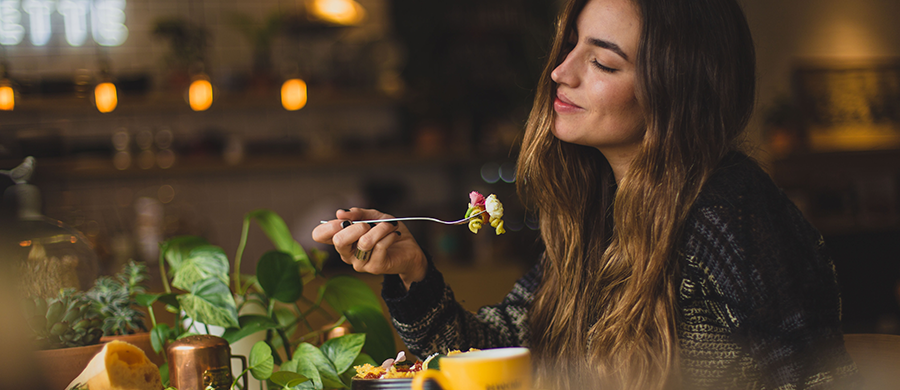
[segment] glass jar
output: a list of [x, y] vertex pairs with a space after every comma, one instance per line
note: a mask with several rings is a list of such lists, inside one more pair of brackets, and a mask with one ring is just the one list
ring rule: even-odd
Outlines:
[[85, 290], [91, 287], [98, 274], [98, 258], [91, 243], [77, 230], [60, 221], [40, 215], [40, 192], [36, 186], [22, 183], [14, 185], [7, 190], [3, 197], [17, 206], [17, 214], [3, 224], [0, 234], [0, 262], [12, 270], [17, 277], [21, 292], [26, 296], [50, 298], [58, 296], [60, 289], [67, 288]]

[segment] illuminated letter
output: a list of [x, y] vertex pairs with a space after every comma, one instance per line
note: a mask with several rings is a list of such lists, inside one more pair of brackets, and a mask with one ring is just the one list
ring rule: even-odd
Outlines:
[[120, 45], [126, 40], [128, 33], [128, 29], [124, 24], [126, 16], [124, 12], [126, 0], [95, 0], [92, 9], [92, 24], [93, 38], [99, 45], [106, 46], [116, 46]]
[[0, 45], [16, 45], [20, 43], [24, 37], [25, 29], [20, 23], [21, 19], [21, 13], [17, 10], [20, 0], [2, 0], [0, 3]]
[[25, 12], [29, 14], [31, 41], [34, 46], [43, 46], [49, 41], [51, 34], [51, 27], [50, 16], [55, 7], [55, 2], [52, 0], [26, 0], [23, 5]]
[[88, 0], [60, 0], [58, 7], [58, 12], [63, 15], [64, 19], [65, 33], [67, 42], [72, 46], [81, 46], [84, 42], [87, 36], [87, 16], [89, 8]]

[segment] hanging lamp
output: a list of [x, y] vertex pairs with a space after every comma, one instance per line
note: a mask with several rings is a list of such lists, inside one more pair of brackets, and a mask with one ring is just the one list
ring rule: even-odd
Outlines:
[[205, 73], [201, 72], [193, 77], [188, 93], [188, 99], [191, 109], [195, 111], [205, 111], [212, 105], [213, 99], [213, 89], [208, 77]]
[[108, 113], [116, 109], [118, 103], [116, 86], [110, 81], [105, 81], [96, 85], [94, 91], [94, 98], [97, 109], [102, 113]]
[[0, 110], [7, 111], [12, 111], [15, 106], [15, 98], [16, 92], [13, 86], [13, 84], [8, 75], [8, 66], [3, 62], [0, 66]]
[[281, 101], [284, 108], [289, 111], [295, 111], [304, 107], [307, 102], [307, 85], [301, 78], [291, 78], [284, 82], [281, 89]]
[[308, 10], [312, 15], [321, 20], [339, 25], [348, 26], [359, 24], [365, 17], [366, 13], [364, 8], [360, 4], [353, 0], [307, 0], [306, 5]]
[[100, 113], [109, 113], [115, 110], [118, 104], [117, 88], [113, 82], [111, 74], [111, 67], [108, 59], [101, 56], [99, 60], [99, 72], [98, 81], [94, 89], [93, 98], [95, 106]]

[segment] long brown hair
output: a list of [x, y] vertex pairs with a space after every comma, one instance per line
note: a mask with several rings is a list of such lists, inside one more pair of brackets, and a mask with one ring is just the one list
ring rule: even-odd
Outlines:
[[659, 388], [678, 385], [676, 252], [682, 226], [703, 184], [726, 154], [735, 149], [737, 139], [747, 124], [755, 100], [755, 55], [749, 29], [740, 6], [733, 0], [632, 0], [641, 18], [642, 28], [636, 63], [635, 93], [642, 109], [647, 128], [639, 151], [618, 186], [605, 157], [595, 148], [561, 142], [551, 133], [554, 117], [552, 103], [556, 88], [549, 75], [567, 56], [565, 42], [587, 0], [569, 1], [560, 18], [547, 65], [540, 80], [518, 160], [518, 193], [528, 205], [539, 212], [542, 239], [546, 247], [542, 281], [531, 310], [530, 325], [539, 386], [550, 388], [576, 388], [602, 383], [610, 388]]

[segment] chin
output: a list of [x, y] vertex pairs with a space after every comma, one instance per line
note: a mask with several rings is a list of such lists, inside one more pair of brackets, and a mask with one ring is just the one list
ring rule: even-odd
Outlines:
[[559, 140], [566, 143], [581, 145], [585, 145], [579, 138], [574, 136], [570, 133], [564, 131], [560, 131], [554, 126], [551, 130], [552, 134]]

